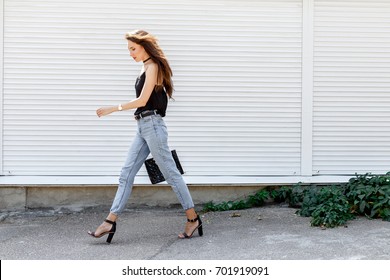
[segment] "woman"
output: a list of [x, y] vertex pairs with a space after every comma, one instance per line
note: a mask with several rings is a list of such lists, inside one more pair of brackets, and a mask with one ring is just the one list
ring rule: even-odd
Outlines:
[[163, 119], [165, 115], [168, 101], [172, 97], [173, 87], [171, 78], [172, 72], [168, 62], [155, 37], [145, 31], [141, 30], [126, 34], [130, 56], [137, 62], [143, 62], [141, 73], [135, 82], [136, 98], [130, 102], [111, 107], [104, 107], [96, 110], [98, 117], [102, 117], [118, 111], [136, 109], [135, 116], [138, 128], [137, 133], [129, 150], [128, 155], [120, 176], [118, 189], [108, 216], [95, 232], [88, 232], [92, 237], [99, 238], [108, 234], [107, 242], [110, 243], [116, 230], [116, 220], [124, 208], [132, 190], [134, 178], [147, 157], [151, 153], [166, 180], [172, 187], [185, 211], [187, 218], [185, 229], [178, 237], [183, 239], [192, 237], [193, 233], [198, 230], [199, 236], [203, 235], [202, 221], [196, 213], [192, 199], [187, 186], [177, 168], [168, 145], [167, 129]]

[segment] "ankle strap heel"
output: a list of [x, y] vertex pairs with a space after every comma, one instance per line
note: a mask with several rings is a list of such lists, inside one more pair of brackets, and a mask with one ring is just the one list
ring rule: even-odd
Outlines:
[[111, 221], [107, 219], [106, 219], [103, 221], [112, 225], [110, 230], [103, 232], [98, 235], [95, 234], [95, 232], [88, 231], [88, 234], [93, 237], [95, 238], [99, 238], [107, 234], [108, 234], [107, 243], [111, 243], [111, 242], [116, 231], [116, 223], [115, 221]]
[[200, 220], [199, 215], [196, 215], [198, 216], [194, 219], [187, 219], [187, 221], [192, 223], [197, 221]]
[[113, 225], [117, 223], [112, 221], [111, 221], [107, 219], [106, 219], [103, 221]]
[[191, 238], [196, 230], [198, 230], [199, 236], [203, 236], [203, 229], [202, 222], [198, 214], [197, 217], [194, 219], [187, 219], [187, 221], [193, 223], [198, 221], [198, 225], [189, 235], [185, 232], [182, 233], [182, 237], [179, 236], [179, 238], [183, 239], [186, 238]]

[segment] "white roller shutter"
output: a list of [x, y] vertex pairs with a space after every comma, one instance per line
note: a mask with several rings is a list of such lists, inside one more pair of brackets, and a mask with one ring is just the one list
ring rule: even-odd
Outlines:
[[314, 83], [314, 115], [313, 138], [313, 174], [349, 174], [370, 172], [377, 173], [383, 173], [389, 171], [390, 165], [390, 1], [379, 1], [335, 0], [319, 1], [315, 0]]
[[118, 175], [136, 127], [130, 112], [117, 114], [101, 119], [96, 118], [95, 109], [100, 106], [117, 104], [134, 98], [134, 81], [140, 67], [129, 59], [124, 33], [135, 28], [145, 28], [158, 36], [174, 70], [175, 101], [170, 103], [166, 120], [170, 131], [170, 146], [177, 149], [187, 175], [196, 176], [227, 175], [231, 176], [286, 175], [300, 174], [301, 30], [302, 3], [297, 0], [247, 1], [215, 0], [190, 1], [66, 0], [36, 1], [4, 0], [4, 135], [3, 160], [4, 174], [17, 175]]

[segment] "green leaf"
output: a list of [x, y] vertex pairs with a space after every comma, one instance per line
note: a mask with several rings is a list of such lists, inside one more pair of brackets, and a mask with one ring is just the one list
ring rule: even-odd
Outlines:
[[359, 209], [361, 213], [365, 213], [364, 212], [366, 206], [366, 202], [364, 201], [362, 201], [359, 206]]

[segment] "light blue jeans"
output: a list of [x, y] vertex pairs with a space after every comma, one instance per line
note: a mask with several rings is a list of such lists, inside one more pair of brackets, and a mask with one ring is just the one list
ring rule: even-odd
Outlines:
[[151, 153], [159, 168], [167, 182], [171, 186], [184, 210], [186, 210], [194, 207], [193, 201], [188, 188], [177, 168], [168, 145], [168, 135], [167, 128], [164, 121], [160, 115], [151, 115], [137, 120], [138, 129], [134, 140], [129, 150], [126, 161], [121, 171], [118, 188], [110, 212], [117, 215], [122, 212], [131, 194], [135, 176], [142, 166], [147, 157]]

